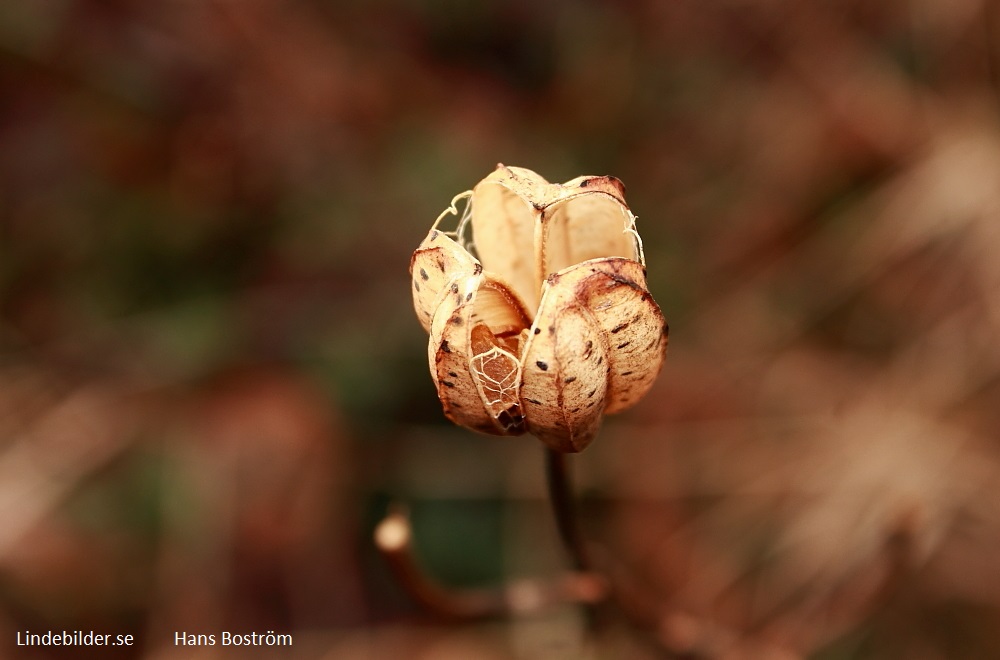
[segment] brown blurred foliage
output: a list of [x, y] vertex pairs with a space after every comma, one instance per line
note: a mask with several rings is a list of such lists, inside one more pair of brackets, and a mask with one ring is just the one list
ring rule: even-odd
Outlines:
[[[280, 657], [651, 657], [979, 658], [1000, 656], [1000, 512], [994, 495], [1000, 478], [1000, 221], [1000, 8], [994, 0], [793, 3], [789, 1], [474, 3], [399, 0], [166, 2], [45, 0], [0, 6], [0, 636], [5, 658], [17, 630], [85, 629], [138, 635], [133, 657], [192, 657], [172, 643], [174, 631], [292, 631], [297, 646]], [[552, 180], [606, 173], [623, 179], [645, 243], [651, 289], [671, 324], [671, 349], [658, 385], [640, 407], [614, 420], [578, 462], [584, 525], [622, 597], [599, 634], [587, 635], [575, 608], [466, 626], [434, 626], [401, 593], [370, 546], [370, 531], [391, 497], [411, 503], [418, 551], [432, 571], [454, 584], [491, 583], [557, 571], [563, 566], [546, 507], [537, 442], [476, 437], [445, 425], [426, 370], [424, 336], [412, 315], [406, 269], [410, 254], [448, 200], [486, 175], [497, 162], [530, 167]], [[23, 657], [58, 657], [38, 648]]]

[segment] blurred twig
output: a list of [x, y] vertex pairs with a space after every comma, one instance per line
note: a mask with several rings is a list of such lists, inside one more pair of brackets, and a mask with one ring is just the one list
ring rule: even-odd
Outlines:
[[377, 527], [374, 534], [375, 543], [387, 560], [400, 585], [416, 600], [438, 615], [449, 619], [467, 620], [539, 611], [563, 603], [593, 604], [602, 600], [607, 596], [607, 585], [602, 577], [589, 573], [572, 573], [549, 581], [533, 580], [515, 581], [498, 589], [456, 589], [440, 584], [423, 569], [414, 552], [412, 543], [413, 531], [407, 512], [402, 506], [394, 505]]
[[0, 529], [0, 557], [4, 556], [29, 530], [54, 509], [89, 475], [111, 460], [127, 446], [127, 431], [133, 417], [121, 406], [120, 393], [114, 387], [92, 384], [82, 387], [50, 408], [28, 431], [0, 453], [0, 517], [4, 521]]

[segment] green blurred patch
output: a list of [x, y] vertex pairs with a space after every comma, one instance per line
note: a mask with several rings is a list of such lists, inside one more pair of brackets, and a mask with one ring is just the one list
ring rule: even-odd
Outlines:
[[499, 583], [503, 577], [503, 556], [502, 519], [504, 504], [501, 499], [453, 500], [418, 500], [411, 503], [411, 518], [415, 530], [414, 539], [415, 550], [429, 572], [447, 584], [457, 586], [481, 586]]

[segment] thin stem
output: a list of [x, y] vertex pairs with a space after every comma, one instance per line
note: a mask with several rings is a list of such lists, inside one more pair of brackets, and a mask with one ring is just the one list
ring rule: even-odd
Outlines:
[[548, 491], [560, 538], [575, 570], [582, 573], [591, 573], [591, 564], [585, 548], [578, 524], [567, 457], [564, 453], [546, 447], [546, 472]]

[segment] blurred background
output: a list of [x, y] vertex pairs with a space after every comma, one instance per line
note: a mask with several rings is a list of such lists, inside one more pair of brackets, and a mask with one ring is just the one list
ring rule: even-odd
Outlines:
[[[1000, 169], [1000, 5], [993, 0], [622, 2], [217, 1], [40, 0], [0, 5], [0, 657], [58, 657], [54, 649], [15, 649], [15, 632], [80, 629], [137, 635], [136, 658], [217, 657], [221, 650], [173, 647], [174, 632], [292, 632], [296, 644], [266, 657], [387, 658], [1000, 658]], [[623, 179], [644, 240], [652, 292], [671, 324], [670, 351], [656, 387], [637, 408], [607, 420], [599, 440], [574, 461], [583, 527], [620, 591], [594, 634], [575, 605], [476, 623], [443, 624], [410, 600], [371, 543], [372, 531], [392, 501], [405, 502], [413, 518], [415, 550], [428, 573], [455, 588], [554, 576], [566, 567], [545, 501], [541, 445], [532, 439], [480, 437], [445, 423], [426, 365], [426, 341], [410, 302], [409, 257], [450, 199], [488, 174], [498, 162], [531, 168], [553, 181], [606, 173]]]

